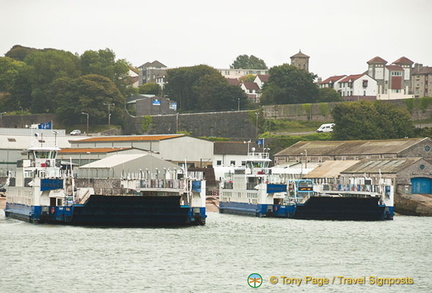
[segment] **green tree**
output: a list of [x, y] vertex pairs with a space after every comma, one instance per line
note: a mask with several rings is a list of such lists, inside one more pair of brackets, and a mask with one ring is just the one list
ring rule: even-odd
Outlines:
[[390, 103], [379, 101], [375, 102], [367, 101], [358, 101], [360, 102], [341, 103], [337, 104], [333, 109], [332, 113], [335, 125], [333, 133], [333, 138], [339, 140], [374, 139], [393, 139], [413, 136], [414, 132], [414, 127], [410, 118], [408, 111], [397, 107]]
[[143, 84], [139, 87], [138, 92], [141, 94], [152, 94], [157, 96], [161, 95], [162, 91], [162, 90], [159, 84], [152, 82], [148, 82], [144, 84]]
[[319, 91], [319, 102], [338, 102], [342, 101], [342, 97], [341, 96], [337, 91], [332, 88], [320, 88]]
[[94, 74], [104, 76], [111, 80], [116, 85], [119, 90], [125, 97], [128, 96], [128, 88], [130, 85], [130, 79], [128, 78], [129, 66], [130, 66], [127, 61], [123, 59], [117, 60], [115, 54], [112, 50], [108, 49], [95, 51], [89, 50], [84, 52], [80, 57], [82, 75]]
[[30, 54], [26, 57], [25, 61], [29, 67], [29, 70], [27, 74], [28, 80], [30, 82], [32, 91], [31, 98], [32, 102], [30, 108], [32, 113], [36, 113], [53, 112], [53, 100], [49, 100], [47, 93], [52, 85], [51, 84], [55, 79], [65, 77], [75, 78], [80, 76], [79, 58], [75, 55], [69, 52], [57, 50], [49, 50], [45, 51], [37, 51]]
[[239, 79], [239, 80], [241, 83], [244, 82], [253, 82], [255, 80], [256, 76], [257, 75], [252, 74], [248, 74], [248, 75], [241, 76]]
[[247, 56], [249, 55], [239, 55], [230, 67], [230, 68], [235, 69], [267, 69], [267, 67], [264, 61], [263, 60], [258, 58], [253, 55]]
[[313, 103], [318, 101], [319, 95], [318, 87], [314, 83], [315, 75], [312, 74], [293, 66], [286, 64], [282, 64], [284, 65], [272, 67], [269, 71], [269, 81], [264, 86], [261, 101], [262, 104], [286, 104], [309, 103]]
[[93, 124], [105, 124], [108, 119], [108, 111], [107, 104], [115, 104], [110, 107], [111, 121], [114, 123], [121, 121], [122, 119], [124, 104], [124, 98], [119, 91], [113, 82], [107, 78], [103, 76], [91, 74], [92, 75], [86, 75], [73, 79], [66, 77], [57, 79], [54, 83], [49, 93], [50, 97], [55, 99], [55, 112], [60, 120], [69, 125], [77, 122], [77, 117], [84, 121], [85, 117], [80, 113], [84, 112], [88, 113]]
[[40, 51], [40, 50], [33, 48], [26, 47], [19, 45], [15, 45], [4, 55], [7, 57], [9, 57], [19, 61], [24, 61], [27, 56], [28, 55], [33, 52]]
[[167, 82], [164, 88], [165, 94], [172, 100], [177, 101], [179, 111], [214, 110], [225, 110], [236, 109], [239, 101], [244, 106], [247, 98], [240, 88], [229, 85], [226, 79], [215, 69], [206, 65], [197, 65], [199, 66], [177, 68], [168, 70], [166, 78]]
[[3, 91], [8, 92], [12, 89], [21, 69], [23, 69], [26, 65], [25, 63], [8, 57], [0, 57], [0, 92]]

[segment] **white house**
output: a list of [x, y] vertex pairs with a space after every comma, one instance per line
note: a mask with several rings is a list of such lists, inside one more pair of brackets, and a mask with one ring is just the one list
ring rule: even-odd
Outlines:
[[368, 97], [373, 98], [371, 97], [376, 97], [377, 93], [377, 82], [371, 77], [365, 73], [362, 74], [350, 75], [338, 81], [339, 87], [339, 91], [344, 100], [355, 100], [364, 99]]
[[240, 87], [247, 95], [249, 100], [255, 103], [259, 103], [260, 101], [261, 94], [261, 90], [258, 85], [254, 82], [243, 82]]
[[319, 83], [318, 86], [321, 88], [332, 88], [337, 91], [339, 92], [340, 88], [339, 83], [339, 81], [346, 77], [346, 75], [338, 75], [336, 76], [332, 76]]
[[268, 82], [269, 78], [269, 75], [257, 75], [254, 80], [254, 81], [258, 86], [261, 90], [263, 88], [264, 84]]

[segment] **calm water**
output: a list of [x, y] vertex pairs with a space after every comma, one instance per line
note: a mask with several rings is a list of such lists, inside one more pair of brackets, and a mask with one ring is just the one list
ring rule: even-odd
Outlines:
[[[378, 222], [345, 222], [255, 218], [209, 213], [207, 226], [171, 229], [90, 228], [31, 224], [4, 218], [4, 211], [0, 209], [0, 292], [208, 292], [417, 292], [432, 292], [432, 218], [396, 216], [394, 221]], [[339, 284], [338, 276], [356, 278], [375, 276], [385, 278], [413, 278], [414, 285], [359, 285]], [[322, 286], [304, 283], [306, 277], [336, 279], [335, 283]], [[249, 288], [247, 277], [255, 272], [262, 276], [263, 284], [257, 289]], [[303, 279], [300, 285], [282, 284], [282, 277]], [[277, 277], [278, 283], [273, 285], [269, 282], [272, 276]]]

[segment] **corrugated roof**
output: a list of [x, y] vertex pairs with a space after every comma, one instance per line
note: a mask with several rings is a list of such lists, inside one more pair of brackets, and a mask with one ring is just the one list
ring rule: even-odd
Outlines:
[[422, 158], [394, 158], [392, 159], [364, 159], [343, 171], [340, 173], [351, 173], [349, 174], [356, 173], [360, 174], [367, 173], [382, 173], [380, 174], [389, 173], [397, 173], [405, 169], [415, 163], [424, 159]]
[[82, 166], [79, 168], [112, 168], [119, 165], [128, 163], [129, 162], [136, 159], [147, 156], [149, 154], [116, 154], [118, 155], [109, 156], [105, 158], [98, 160]]
[[307, 151], [308, 155], [323, 156], [348, 156], [363, 155], [386, 154], [397, 154], [408, 148], [417, 144], [424, 140], [431, 140], [428, 138], [408, 138], [404, 139], [382, 140], [365, 140], [343, 141], [301, 141], [275, 154], [275, 156], [295, 156]]
[[318, 167], [314, 169], [303, 177], [306, 178], [335, 178], [339, 177], [340, 173], [350, 167], [359, 162], [359, 160], [337, 160], [335, 161], [326, 161], [323, 163]]
[[129, 149], [133, 149], [131, 148], [64, 148], [66, 149], [62, 149], [58, 152], [61, 154], [66, 153], [106, 153], [124, 150]]
[[128, 136], [111, 136], [97, 137], [93, 137], [77, 141], [80, 143], [85, 142], [103, 142], [130, 141], [159, 141], [167, 139], [175, 138], [180, 137], [185, 135], [183, 134], [174, 134], [170, 135], [146, 135], [132, 136], [134, 135]]

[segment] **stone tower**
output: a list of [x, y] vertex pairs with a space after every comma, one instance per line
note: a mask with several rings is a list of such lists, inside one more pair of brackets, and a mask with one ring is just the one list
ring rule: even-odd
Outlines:
[[309, 56], [301, 52], [301, 50], [298, 50], [300, 51], [296, 54], [290, 57], [291, 59], [291, 65], [292, 65], [300, 69], [302, 69], [308, 72], [309, 72]]

